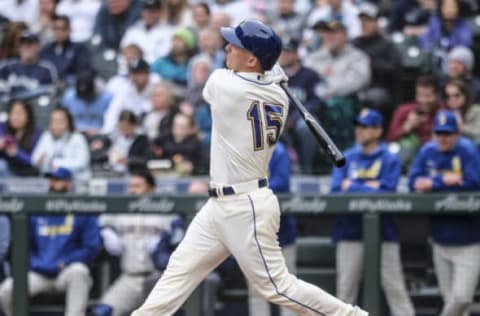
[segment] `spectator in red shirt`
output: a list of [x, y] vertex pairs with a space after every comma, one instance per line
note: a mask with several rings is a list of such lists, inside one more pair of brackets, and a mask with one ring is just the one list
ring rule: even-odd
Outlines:
[[416, 80], [415, 95], [415, 101], [399, 105], [394, 113], [387, 136], [388, 141], [398, 143], [400, 147], [400, 154], [403, 164], [407, 164], [415, 154], [419, 146], [431, 139], [432, 129], [434, 116], [437, 110], [440, 106], [440, 101], [438, 95], [438, 85], [435, 77], [431, 76], [421, 76]]

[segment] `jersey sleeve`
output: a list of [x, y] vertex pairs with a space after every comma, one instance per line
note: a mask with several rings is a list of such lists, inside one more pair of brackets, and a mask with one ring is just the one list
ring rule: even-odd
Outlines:
[[212, 105], [214, 98], [215, 100], [216, 85], [222, 75], [221, 74], [226, 70], [220, 69], [218, 69], [213, 72], [208, 79], [203, 90], [203, 98], [211, 105]]

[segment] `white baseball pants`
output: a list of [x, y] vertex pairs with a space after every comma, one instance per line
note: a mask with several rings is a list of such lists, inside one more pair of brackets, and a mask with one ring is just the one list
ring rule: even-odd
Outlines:
[[134, 312], [131, 316], [168, 316], [177, 311], [196, 287], [214, 268], [228, 257], [230, 253], [234, 256], [250, 284], [267, 300], [287, 308], [299, 315], [342, 316], [369, 315], [358, 308], [345, 303], [317, 287], [300, 280], [288, 272], [277, 239], [280, 216], [278, 200], [269, 188], [262, 188], [246, 194], [233, 195], [216, 198], [210, 198], [191, 223], [184, 239], [173, 254], [165, 272], [142, 306]]
[[433, 257], [434, 265], [438, 282], [444, 302], [444, 306], [440, 316], [465, 316], [469, 315], [469, 308], [472, 303], [480, 272], [480, 244], [476, 243], [471, 245], [463, 246], [444, 246], [437, 244], [433, 244]]
[[[406, 288], [400, 257], [400, 248], [398, 243], [392, 242], [383, 242], [381, 246], [381, 282], [390, 310], [391, 316], [415, 316], [414, 308]], [[363, 273], [364, 249], [363, 243], [359, 241], [343, 241], [337, 243], [336, 253], [337, 269], [337, 297], [353, 305], [357, 300], [361, 278]]]

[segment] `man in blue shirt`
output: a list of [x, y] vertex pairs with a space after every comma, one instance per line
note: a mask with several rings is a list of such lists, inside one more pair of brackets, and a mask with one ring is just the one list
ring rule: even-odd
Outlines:
[[[439, 285], [444, 301], [444, 305], [441, 316], [454, 315], [466, 315], [471, 305], [480, 273], [480, 215], [473, 215], [437, 216], [430, 218], [431, 233], [433, 240], [433, 259]], [[472, 191], [480, 189], [480, 175], [479, 152], [473, 143], [459, 134], [460, 129], [457, 114], [447, 110], [442, 110], [436, 114], [434, 122], [434, 140], [424, 145], [413, 163], [409, 177], [409, 184], [411, 191], [423, 193], [430, 192], [451, 192]]]
[[[28, 274], [28, 284], [30, 297], [42, 293], [49, 293], [53, 291], [61, 291], [66, 293], [66, 301], [65, 316], [78, 316], [85, 315], [88, 302], [89, 292], [92, 281], [88, 267], [94, 260], [100, 247], [100, 235], [96, 216], [90, 215], [75, 215], [71, 214], [63, 215], [30, 216], [30, 270]], [[50, 192], [58, 194], [71, 191], [72, 185], [72, 173], [67, 169], [59, 168], [50, 174]], [[12, 300], [13, 280], [11, 277], [6, 279], [0, 288], [0, 301], [4, 313], [8, 316], [12, 316]]]
[[[376, 194], [386, 192], [395, 192], [401, 173], [401, 163], [398, 156], [390, 153], [386, 145], [381, 142], [381, 138], [383, 131], [383, 117], [378, 111], [364, 108], [356, 118], [355, 122], [356, 126], [355, 131], [356, 145], [345, 153], [347, 164], [341, 168], [334, 168], [332, 176], [331, 191], [340, 194], [360, 193], [365, 194]], [[340, 299], [352, 304], [356, 302], [362, 273], [364, 253], [361, 215], [349, 215], [339, 215], [334, 227], [332, 236], [337, 245], [336, 253], [337, 265], [337, 295]], [[392, 316], [414, 316], [413, 306], [406, 289], [401, 263], [398, 230], [392, 215], [386, 214], [381, 217], [382, 231], [381, 264], [381, 282]]]

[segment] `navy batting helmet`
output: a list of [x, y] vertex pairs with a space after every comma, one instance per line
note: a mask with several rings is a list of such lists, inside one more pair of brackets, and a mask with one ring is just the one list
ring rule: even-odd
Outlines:
[[278, 35], [274, 32], [272, 28], [256, 20], [247, 20], [242, 22], [236, 28], [228, 27], [221, 27], [221, 33], [225, 40], [234, 45], [245, 49], [251, 52], [258, 59], [264, 70], [270, 70], [276, 62], [282, 50], [282, 42]]

